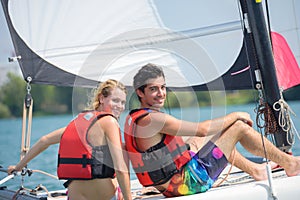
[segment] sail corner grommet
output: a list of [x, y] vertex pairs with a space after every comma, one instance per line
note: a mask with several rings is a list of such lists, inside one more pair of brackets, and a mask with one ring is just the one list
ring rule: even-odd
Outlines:
[[32, 77], [31, 76], [27, 76], [26, 79], [26, 80], [29, 84], [32, 80]]

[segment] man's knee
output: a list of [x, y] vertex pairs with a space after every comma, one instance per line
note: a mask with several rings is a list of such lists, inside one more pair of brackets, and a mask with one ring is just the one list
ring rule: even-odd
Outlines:
[[235, 127], [236, 125], [238, 129], [244, 130], [248, 130], [252, 127], [250, 126], [245, 122], [242, 121], [242, 120], [238, 120], [234, 123]]
[[251, 128], [251, 127], [242, 121], [240, 120], [238, 120], [234, 123], [222, 134], [221, 138], [224, 138], [221, 140], [225, 140], [225, 141], [229, 140], [233, 142], [238, 142], [244, 135], [249, 133]]
[[240, 120], [237, 120], [231, 127], [232, 131], [235, 133], [240, 134], [244, 134], [242, 135], [249, 133], [249, 131], [250, 131], [252, 127], [250, 126], [246, 123]]

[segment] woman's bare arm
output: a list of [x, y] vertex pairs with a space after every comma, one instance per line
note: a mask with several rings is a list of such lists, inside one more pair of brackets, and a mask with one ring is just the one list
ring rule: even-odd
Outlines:
[[107, 140], [112, 157], [113, 161], [117, 179], [123, 194], [124, 199], [131, 199], [130, 179], [129, 175], [128, 164], [126, 161], [127, 156], [122, 146], [122, 145], [119, 126], [118, 122], [113, 118], [109, 116], [101, 119], [101, 125], [104, 130]]
[[46, 135], [41, 137], [30, 149], [25, 155], [21, 161], [15, 166], [9, 166], [7, 171], [9, 175], [10, 174], [14, 171], [18, 171], [22, 170], [22, 168], [26, 166], [26, 164], [50, 146], [50, 145], [59, 143], [62, 135], [65, 129], [65, 127], [56, 130]]

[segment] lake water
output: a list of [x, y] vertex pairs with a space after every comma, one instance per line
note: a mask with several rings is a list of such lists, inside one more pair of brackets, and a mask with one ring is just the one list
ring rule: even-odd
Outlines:
[[[21, 134], [22, 124], [22, 118], [16, 119], [6, 119], [0, 120], [0, 164], [3, 168], [7, 168], [10, 165], [14, 165], [19, 161], [20, 157]], [[173, 109], [167, 112], [179, 118], [194, 121], [198, 121], [220, 116], [235, 111], [242, 111], [249, 112], [254, 120], [256, 115], [254, 111], [255, 105], [253, 104], [247, 104], [249, 105], [244, 105], [220, 107], [212, 107], [214, 108], [207, 107], [183, 109]], [[73, 118], [73, 114], [60, 116], [34, 117], [32, 126], [31, 145], [35, 143], [40, 137], [58, 128], [65, 126]], [[31, 169], [36, 169], [44, 171], [54, 175], [56, 175], [57, 158], [58, 145], [53, 145], [46, 150], [31, 161], [27, 166]], [[28, 188], [33, 188], [40, 184], [46, 186], [48, 190], [64, 189], [63, 182], [39, 173], [33, 173], [30, 177], [26, 176], [24, 178], [24, 186]], [[289, 102], [290, 106], [297, 116], [292, 116], [293, 121], [298, 132], [300, 132], [300, 102]], [[11, 189], [18, 189], [21, 183], [21, 177], [15, 177], [14, 179], [10, 180], [4, 184]], [[297, 137], [295, 144], [292, 150], [294, 155], [300, 155], [300, 143]], [[120, 124], [123, 125], [127, 111], [120, 117]], [[7, 174], [0, 171], [0, 179], [4, 178]], [[237, 147], [247, 156], [249, 155], [239, 146]], [[134, 179], [136, 178], [132, 173], [131, 177]]]

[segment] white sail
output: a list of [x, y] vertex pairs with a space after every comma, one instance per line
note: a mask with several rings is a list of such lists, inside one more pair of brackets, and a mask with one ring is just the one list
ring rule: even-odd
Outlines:
[[[219, 0], [185, 2], [181, 1], [133, 0], [115, 0], [110, 2], [93, 0], [84, 2], [78, 0], [70, 1], [61, 1], [57, 0], [47, 1], [30, 0], [24, 1], [9, 0], [8, 5], [8, 11], [13, 27], [18, 35], [31, 50], [45, 61], [53, 66], [73, 75], [96, 81], [101, 81], [111, 78], [123, 81], [126, 85], [131, 85], [132, 76], [141, 65], [152, 62], [166, 67], [167, 82], [170, 87], [185, 87], [201, 85], [213, 81], [225, 74], [234, 64], [242, 48], [243, 43], [242, 26], [240, 18], [239, 5], [236, 0], [218, 1]], [[300, 3], [292, 0], [283, 3], [279, 0], [270, 2], [271, 23], [272, 29], [281, 33], [286, 37], [299, 61], [299, 23], [297, 19], [295, 10]], [[291, 15], [283, 15], [287, 23], [278, 23], [277, 15], [283, 10]], [[248, 69], [245, 64], [231, 74]], [[29, 73], [23, 76], [38, 76]], [[222, 89], [223, 84], [221, 80], [218, 84]]]
[[[185, 17], [184, 8], [179, 12], [176, 7], [168, 5], [164, 2], [141, 0], [137, 1], [131, 0], [124, 1], [120, 0], [110, 1], [91, 1], [87, 2], [77, 1], [38, 1], [34, 0], [20, 1], [10, 0], [8, 4], [10, 18], [17, 33], [31, 50], [48, 62], [55, 66], [73, 74], [79, 75], [92, 80], [102, 81], [108, 78], [113, 78], [124, 81], [128, 85], [132, 84], [126, 81], [131, 79], [131, 74], [142, 65], [151, 62], [166, 66], [179, 78], [167, 80], [170, 86], [186, 86], [202, 84], [215, 79], [228, 70], [235, 60], [242, 46], [242, 34], [240, 26], [237, 4], [234, 0], [226, 1], [221, 6], [219, 1], [210, 1], [203, 4], [199, 2], [190, 2], [188, 6], [198, 8]], [[189, 38], [176, 31], [200, 29], [202, 37]], [[159, 39], [157, 43], [152, 36], [174, 34], [182, 36], [183, 40]], [[221, 26], [218, 31], [218, 26], [229, 22], [234, 22], [227, 27]], [[136, 45], [136, 38], [144, 38], [142, 43]], [[220, 16], [210, 17], [212, 10]], [[219, 46], [230, 47], [230, 50], [224, 50]], [[216, 26], [212, 34], [209, 26]], [[112, 49], [108, 47], [113, 43]]]

